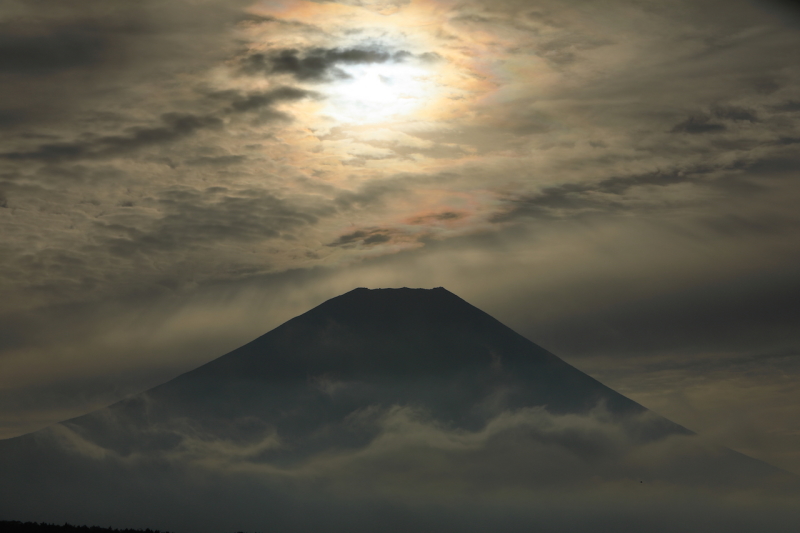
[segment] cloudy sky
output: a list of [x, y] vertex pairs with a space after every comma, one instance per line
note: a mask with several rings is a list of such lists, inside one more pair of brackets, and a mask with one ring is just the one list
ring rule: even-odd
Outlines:
[[635, 401], [723, 444], [800, 474], [800, 184], [800, 12], [788, 2], [744, 0], [580, 0], [102, 1], [9, 0], [0, 7], [0, 437], [12, 437], [97, 408], [209, 361], [331, 297], [356, 287], [443, 286]]

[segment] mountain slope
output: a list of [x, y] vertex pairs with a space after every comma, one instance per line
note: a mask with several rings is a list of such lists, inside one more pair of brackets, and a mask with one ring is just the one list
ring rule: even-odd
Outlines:
[[[136, 434], [155, 424], [168, 424], [170, 420], [187, 419], [210, 433], [230, 431], [230, 420], [259, 420], [251, 431], [263, 435], [265, 423], [288, 445], [271, 452], [286, 462], [332, 446], [360, 446], [376, 436], [377, 426], [359, 432], [344, 422], [349, 415], [365, 407], [384, 409], [397, 405], [418, 409], [449, 427], [477, 431], [500, 412], [541, 405], [553, 414], [586, 413], [600, 406], [613, 418], [645, 414], [647, 410], [574, 368], [441, 287], [436, 289], [357, 289], [330, 300], [236, 350], [145, 393], [111, 407], [109, 411], [82, 417], [65, 423], [68, 427], [125, 453], [151, 445], [149, 441], [137, 442]], [[652, 415], [635, 426], [638, 436], [645, 440], [689, 432], [682, 427]], [[313, 445], [319, 426], [325, 424], [328, 429], [318, 446]]]

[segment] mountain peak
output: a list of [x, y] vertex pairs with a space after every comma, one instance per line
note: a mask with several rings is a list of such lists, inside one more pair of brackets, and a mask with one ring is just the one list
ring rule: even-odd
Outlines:
[[436, 304], [441, 305], [447, 302], [451, 305], [461, 304], [468, 305], [465, 301], [443, 287], [428, 288], [411, 288], [407, 287], [395, 288], [372, 288], [359, 287], [324, 302], [318, 307], [333, 305], [362, 306], [376, 305], [389, 306], [418, 306]]
[[389, 328], [400, 328], [424, 321], [431, 321], [439, 325], [466, 320], [471, 323], [479, 318], [494, 320], [486, 314], [442, 287], [428, 288], [381, 288], [377, 289], [357, 288], [326, 301], [302, 316], [310, 317], [325, 316], [334, 321], [357, 321], [367, 323], [385, 330]]

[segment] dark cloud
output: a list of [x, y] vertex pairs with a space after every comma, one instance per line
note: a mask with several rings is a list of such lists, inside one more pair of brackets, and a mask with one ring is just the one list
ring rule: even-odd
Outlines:
[[137, 17], [126, 19], [113, 18], [109, 20], [93, 19], [78, 20], [62, 19], [49, 19], [43, 16], [38, 24], [31, 24], [31, 19], [17, 20], [8, 20], [0, 24], [0, 73], [44, 75], [77, 68], [95, 68], [112, 60], [120, 61], [121, 45], [121, 37], [144, 33], [148, 30]]
[[278, 50], [267, 54], [261, 53], [251, 55], [242, 60], [241, 72], [248, 74], [288, 74], [300, 81], [313, 81], [317, 82], [349, 76], [337, 66], [344, 65], [385, 63], [392, 61], [401, 61], [411, 54], [403, 51], [393, 53], [378, 49], [361, 49], [357, 48], [345, 49], [331, 49], [315, 48], [304, 52], [296, 49], [290, 49]]
[[[757, 188], [758, 184], [757, 177], [764, 176], [795, 173], [800, 165], [800, 159], [794, 154], [783, 154], [777, 153], [769, 157], [765, 157], [744, 163], [742, 167], [746, 169], [749, 175], [756, 179], [753, 188]], [[779, 146], [791, 146], [800, 142], [800, 138], [788, 137], [782, 137], [775, 142]]]
[[411, 224], [424, 224], [432, 222], [445, 222], [458, 220], [467, 216], [465, 213], [453, 211], [445, 211], [440, 213], [436, 213], [415, 218], [411, 220]]
[[751, 80], [752, 85], [758, 93], [763, 94], [771, 94], [775, 92], [780, 89], [782, 84], [779, 81], [772, 77], [764, 76], [766, 77], [761, 77]]
[[161, 215], [148, 223], [149, 229], [144, 229], [134, 226], [98, 222], [95, 228], [98, 232], [98, 246], [123, 257], [133, 255], [192, 250], [199, 246], [209, 246], [215, 243], [256, 243], [279, 237], [284, 232], [300, 226], [315, 224], [322, 215], [330, 213], [323, 206], [304, 207], [297, 206], [266, 191], [250, 190], [235, 194], [220, 190], [207, 192], [186, 188], [176, 188], [162, 193], [157, 204]]
[[259, 110], [273, 105], [282, 101], [294, 101], [317, 96], [315, 92], [292, 87], [284, 86], [265, 92], [242, 95], [235, 95], [229, 108], [231, 112], [239, 113]]
[[[182, 2], [104, 2], [96, 0], [78, 0], [67, 3], [55, 3], [48, 0], [7, 0], [0, 8], [0, 73], [4, 90], [3, 110], [15, 119], [0, 126], [21, 131], [43, 129], [72, 130], [87, 127], [88, 115], [121, 109], [115, 104], [130, 97], [123, 106], [127, 110], [151, 108], [154, 116], [168, 108], [169, 90], [155, 88], [169, 79], [178, 71], [198, 73], [216, 59], [222, 60], [234, 51], [227, 36], [244, 3], [240, 0], [228, 2], [207, 2], [187, 11]], [[179, 112], [201, 114], [203, 110], [182, 108]], [[138, 99], [136, 93], [149, 95], [146, 102]], [[105, 133], [114, 130], [104, 126]]]
[[250, 13], [240, 13], [236, 20], [239, 25], [245, 27], [251, 27], [271, 25], [288, 29], [294, 29], [302, 31], [308, 31], [319, 32], [322, 30], [319, 27], [297, 20], [284, 19], [274, 16], [262, 14]]
[[268, 15], [264, 15], [251, 13], [243, 13], [238, 17], [237, 21], [245, 23], [277, 23], [279, 24], [287, 22], [280, 18]]
[[[33, 161], [56, 162], [82, 159], [103, 158], [124, 155], [149, 146], [169, 144], [190, 136], [202, 130], [221, 130], [224, 124], [222, 118], [214, 114], [202, 115], [172, 112], [163, 114], [159, 117], [162, 125], [154, 127], [131, 127], [122, 135], [110, 135], [95, 137], [90, 134], [83, 135], [87, 140], [68, 142], [57, 142], [43, 143], [32, 150], [0, 153], [0, 158], [13, 161]], [[293, 101], [308, 97], [315, 96], [313, 92], [291, 87], [280, 87], [267, 92], [244, 94], [233, 91], [209, 95], [215, 98], [229, 98], [231, 102], [225, 113], [241, 113], [266, 110], [271, 120], [290, 120], [289, 116], [281, 112], [269, 108], [275, 104], [284, 101]]]
[[665, 187], [681, 183], [695, 181], [712, 170], [707, 167], [698, 167], [693, 169], [677, 170], [608, 178], [595, 183], [569, 183], [544, 189], [540, 193], [514, 198], [508, 201], [509, 207], [490, 218], [494, 222], [504, 222], [521, 216], [542, 217], [557, 216], [560, 210], [571, 213], [582, 209], [599, 208], [606, 212], [611, 212], [625, 208], [623, 197], [630, 189], [639, 186], [648, 186]]
[[758, 121], [757, 113], [753, 110], [742, 107], [729, 105], [720, 105], [712, 107], [711, 113], [697, 113], [692, 115], [682, 122], [674, 126], [671, 131], [674, 133], [679, 132], [694, 134], [699, 134], [717, 132], [726, 130], [728, 126], [718, 121], [740, 121], [753, 123]]
[[99, 62], [104, 51], [104, 40], [90, 32], [77, 31], [73, 28], [62, 28], [55, 34], [47, 35], [25, 36], [15, 35], [9, 31], [9, 25], [2, 25], [0, 29], [0, 71], [34, 73], [65, 69], [95, 64]]
[[30, 151], [19, 151], [0, 153], [0, 158], [15, 161], [23, 161], [27, 160], [51, 162], [120, 156], [148, 146], [171, 143], [205, 129], [222, 129], [223, 121], [216, 116], [173, 113], [167, 113], [161, 116], [162, 126], [146, 128], [130, 128], [128, 135], [118, 135], [104, 136], [84, 141], [55, 143], [45, 143]]
[[771, 106], [771, 109], [778, 112], [787, 112], [791, 113], [796, 112], [800, 112], [800, 101], [791, 100], [780, 104]]
[[451, 212], [445, 212], [434, 215], [434, 219], [442, 221], [449, 220], [456, 220], [464, 217], [465, 215], [463, 213]]
[[726, 130], [726, 126], [717, 122], [713, 122], [711, 116], [707, 114], [695, 114], [683, 121], [673, 127], [671, 131], [674, 133], [681, 133], [698, 134], [718, 132]]
[[[433, 63], [438, 62], [443, 60], [443, 57], [439, 54], [435, 52], [425, 52], [418, 55], [414, 57], [423, 62]], [[408, 54], [409, 56], [414, 55], [407, 52], [399, 52], [395, 54], [396, 58], [408, 57], [404, 54]]]
[[247, 156], [241, 155], [225, 155], [223, 156], [204, 156], [192, 159], [186, 161], [186, 164], [198, 166], [225, 166], [243, 163], [247, 160]]
[[[519, 217], [552, 218], [568, 217], [590, 212], [601, 214], [635, 210], [653, 210], [658, 206], [630, 196], [631, 190], [637, 187], [668, 187], [685, 183], [692, 184], [741, 197], [767, 192], [769, 188], [760, 183], [758, 178], [767, 175], [778, 175], [796, 170], [798, 166], [797, 158], [775, 154], [771, 157], [738, 161], [728, 165], [715, 166], [702, 164], [686, 168], [607, 178], [596, 182], [568, 183], [546, 188], [537, 193], [506, 198], [506, 207], [491, 217], [492, 222], [505, 222]], [[749, 229], [755, 232], [794, 232], [795, 225], [791, 218], [779, 213], [746, 215], [719, 212], [704, 218], [702, 224], [725, 232]], [[783, 144], [792, 144], [783, 140]]]
[[365, 246], [372, 246], [385, 243], [392, 240], [392, 236], [395, 231], [387, 228], [375, 228], [373, 229], [358, 230], [341, 236], [335, 241], [327, 245], [335, 247], [355, 245], [359, 243]]
[[385, 243], [391, 240], [391, 236], [386, 233], [373, 232], [365, 238], [363, 238], [362, 243], [367, 246]]
[[8, 109], [0, 109], [0, 128], [4, 128], [18, 124], [24, 121], [24, 114], [18, 110]]
[[754, 110], [736, 106], [717, 106], [712, 111], [713, 115], [719, 119], [735, 121], [757, 122], [758, 118]]

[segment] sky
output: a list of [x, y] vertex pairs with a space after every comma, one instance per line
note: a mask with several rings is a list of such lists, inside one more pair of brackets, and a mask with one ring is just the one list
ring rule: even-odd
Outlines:
[[0, 438], [20, 435], [109, 404], [216, 358], [330, 298], [357, 287], [445, 287], [588, 374], [662, 415], [726, 446], [800, 474], [800, 252], [800, 154], [800, 11], [789, 2], [737, 0], [474, 1], [392, 0], [298, 1], [175, 0], [138, 2], [11, 0], [0, 6], [0, 271]]

